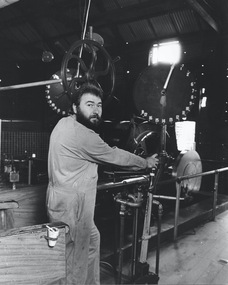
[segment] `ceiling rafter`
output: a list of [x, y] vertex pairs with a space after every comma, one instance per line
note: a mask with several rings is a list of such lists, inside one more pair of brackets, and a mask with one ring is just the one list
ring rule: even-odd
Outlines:
[[[227, 30], [224, 26], [225, 21], [219, 23], [221, 13], [225, 13], [223, 7], [227, 5], [225, 0], [221, 0], [214, 2], [216, 0], [146, 0], [140, 1], [124, 0], [124, 2], [109, 0], [93, 0], [91, 4], [91, 9], [88, 21], [88, 26], [92, 26], [95, 33], [99, 33], [104, 39], [104, 46], [115, 54], [117, 54], [126, 47], [125, 41], [128, 41], [128, 33], [134, 34], [128, 45], [127, 49], [132, 48], [138, 44], [148, 42], [148, 44], [163, 40], [178, 38], [180, 41], [189, 34], [202, 42], [211, 36], [224, 36]], [[82, 3], [88, 2], [84, 0], [21, 0], [14, 4], [0, 10], [0, 29], [4, 44], [0, 47], [3, 54], [8, 52], [8, 50], [15, 48], [14, 56], [20, 52], [26, 61], [34, 53], [34, 59], [38, 58], [42, 51], [42, 46], [46, 49], [49, 47], [56, 57], [63, 55], [73, 42], [81, 38], [82, 25], [81, 21]], [[216, 32], [221, 26], [223, 29], [223, 34]], [[58, 44], [64, 46], [60, 51]], [[24, 56], [26, 50], [29, 57]], [[15, 45], [11, 43], [15, 41]]]
[[[118, 28], [114, 25], [109, 25], [109, 27], [114, 36], [115, 36], [116, 40], [119, 44], [123, 43], [123, 40], [120, 33], [119, 32]], [[106, 12], [103, 2], [99, 1], [95, 1], [93, 2], [94, 4], [102, 15], [106, 14]]]
[[157, 0], [153, 1], [148, 1], [141, 4], [133, 5], [110, 11], [106, 11], [106, 12], [91, 19], [95, 26], [99, 27], [105, 25], [112, 23], [113, 24], [119, 24], [119, 25], [135, 21], [152, 17], [166, 14], [174, 12], [174, 11], [186, 9], [186, 5], [185, 1], [181, 0], [170, 1], [168, 0], [164, 0], [160, 1]]
[[203, 20], [217, 32], [220, 32], [220, 28], [218, 23], [216, 19], [215, 21], [214, 15], [210, 15], [212, 14], [208, 11], [207, 10], [205, 4], [204, 7], [196, 0], [187, 0], [187, 1], [192, 8], [203, 18]]

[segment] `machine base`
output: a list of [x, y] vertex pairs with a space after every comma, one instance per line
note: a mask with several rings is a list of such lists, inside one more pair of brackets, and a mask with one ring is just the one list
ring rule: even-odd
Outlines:
[[143, 263], [139, 262], [137, 266], [137, 273], [136, 278], [133, 284], [158, 284], [159, 276], [156, 274], [152, 272], [149, 272], [149, 264], [147, 262]]

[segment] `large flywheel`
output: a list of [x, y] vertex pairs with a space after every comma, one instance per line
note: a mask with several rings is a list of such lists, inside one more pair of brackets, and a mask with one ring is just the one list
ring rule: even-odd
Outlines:
[[[133, 95], [134, 103], [139, 115], [145, 119], [151, 127], [149, 131], [143, 132], [138, 136], [137, 147], [142, 152], [147, 148], [146, 141], [152, 137], [154, 142], [156, 134], [156, 142], [160, 151], [159, 155], [160, 159], [160, 166], [157, 172], [158, 184], [160, 179], [170, 175], [170, 169], [173, 177], [178, 178], [182, 176], [186, 176], [198, 174], [202, 172], [202, 164], [198, 153], [190, 148], [186, 148], [185, 151], [180, 151], [177, 158], [170, 156], [166, 151], [166, 139], [169, 135], [167, 131], [167, 125], [172, 125], [177, 122], [186, 120], [188, 115], [195, 103], [198, 94], [197, 83], [193, 75], [183, 64], [179, 65], [158, 64], [146, 67], [139, 76], [134, 86]], [[182, 181], [182, 191], [187, 197], [190, 190], [197, 191], [201, 188], [201, 176], [195, 178], [187, 179]], [[169, 191], [170, 186], [161, 186], [157, 188], [169, 195], [171, 191]], [[154, 126], [160, 127], [160, 132], [156, 133], [153, 132]], [[172, 155], [177, 153], [175, 143]], [[177, 189], [177, 183], [174, 188]]]
[[148, 66], [139, 76], [134, 87], [134, 94], [133, 92], [135, 106], [140, 115], [144, 116], [148, 120], [154, 123], [164, 123], [162, 124], [172, 123], [186, 119], [186, 117], [194, 105], [197, 93], [196, 82], [192, 74], [183, 64], [175, 66], [170, 77], [166, 92], [167, 93], [163, 94], [165, 84], [170, 71], [170, 65], [159, 64], [158, 65]]

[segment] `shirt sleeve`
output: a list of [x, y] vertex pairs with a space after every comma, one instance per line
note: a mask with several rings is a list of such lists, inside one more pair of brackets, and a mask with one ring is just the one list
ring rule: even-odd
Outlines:
[[120, 166], [118, 167], [128, 168], [132, 170], [139, 170], [147, 168], [147, 161], [139, 156], [124, 150], [117, 147], [111, 147], [101, 139], [99, 135], [92, 131], [90, 131], [89, 134], [82, 144], [82, 151], [85, 158], [90, 161], [102, 164], [110, 164], [114, 166]]

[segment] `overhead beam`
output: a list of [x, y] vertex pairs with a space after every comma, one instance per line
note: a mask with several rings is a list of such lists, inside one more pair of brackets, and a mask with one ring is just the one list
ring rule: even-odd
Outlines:
[[218, 23], [216, 21], [210, 13], [196, 0], [187, 0], [187, 1], [192, 8], [203, 18], [205, 22], [209, 24], [215, 31], [219, 33], [220, 31]]
[[[171, 39], [175, 40], [177, 37], [170, 38], [169, 35], [167, 38], [161, 37], [163, 38], [157, 38], [156, 41], [146, 40], [138, 42], [133, 43], [129, 43], [128, 45], [125, 44], [121, 46], [120, 45], [116, 45], [108, 47], [106, 48], [113, 53], [116, 50], [124, 51], [129, 52], [129, 50], [139, 50], [143, 49], [148, 50], [147, 46], [151, 47], [155, 42], [162, 40], [171, 40]], [[202, 34], [200, 33], [190, 33], [188, 34], [184, 34], [180, 36], [178, 36], [178, 40], [182, 43], [186, 45], [191, 44], [202, 43]], [[209, 47], [210, 46], [215, 44], [218, 39], [219, 36], [216, 36], [216, 37], [209, 32], [205, 32], [204, 34], [203, 43], [207, 43]]]
[[116, 24], [120, 25], [123, 24], [140, 20], [154, 17], [155, 16], [163, 15], [166, 13], [171, 13], [176, 11], [180, 11], [186, 9], [186, 5], [185, 1], [181, 0], [169, 1], [171, 0], [152, 0], [138, 4], [124, 7], [115, 11], [110, 11], [91, 18], [90, 20], [93, 25], [100, 28], [105, 25]]
[[0, 8], [2, 8], [9, 5], [19, 1], [20, 0], [0, 0]]

